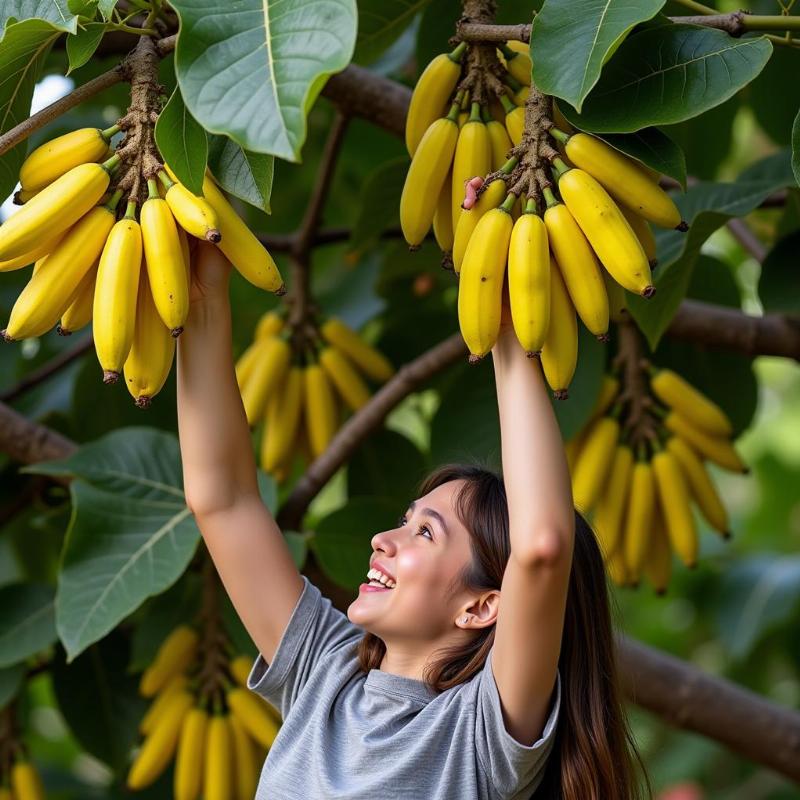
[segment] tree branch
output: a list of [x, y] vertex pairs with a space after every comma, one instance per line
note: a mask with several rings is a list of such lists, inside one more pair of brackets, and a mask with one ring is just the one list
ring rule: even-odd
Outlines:
[[0, 403], [0, 451], [8, 455], [13, 461], [28, 464], [63, 458], [73, 453], [77, 448], [76, 444], [55, 431], [31, 421], [3, 403]]

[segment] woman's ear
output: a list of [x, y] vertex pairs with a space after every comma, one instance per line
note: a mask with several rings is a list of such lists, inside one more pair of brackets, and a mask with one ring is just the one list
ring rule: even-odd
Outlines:
[[474, 602], [464, 609], [458, 616], [458, 620], [463, 622], [463, 617], [469, 617], [466, 627], [486, 627], [495, 623], [499, 609], [500, 595], [500, 590], [491, 590], [481, 594]]

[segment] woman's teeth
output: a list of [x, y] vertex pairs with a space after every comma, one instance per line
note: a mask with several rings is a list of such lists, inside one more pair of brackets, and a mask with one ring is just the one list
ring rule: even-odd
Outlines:
[[395, 581], [389, 578], [377, 569], [370, 569], [367, 574], [370, 584], [375, 584], [383, 586], [386, 588], [393, 589], [396, 585]]

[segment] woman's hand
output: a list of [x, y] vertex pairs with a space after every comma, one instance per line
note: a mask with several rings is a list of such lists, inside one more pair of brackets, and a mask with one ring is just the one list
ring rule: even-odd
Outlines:
[[510, 298], [509, 294], [507, 273], [504, 278], [501, 299], [501, 312], [500, 329], [498, 338], [508, 335], [514, 335], [513, 324], [510, 306]]
[[190, 293], [190, 303], [194, 303], [220, 297], [227, 297], [229, 280], [231, 271], [231, 264], [217, 247], [209, 243], [193, 239], [194, 247], [191, 257], [192, 261]]

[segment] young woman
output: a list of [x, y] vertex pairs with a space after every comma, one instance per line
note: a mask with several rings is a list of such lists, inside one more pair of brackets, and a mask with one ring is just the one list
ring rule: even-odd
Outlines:
[[636, 775], [636, 757], [619, 697], [604, 568], [592, 531], [573, 509], [569, 477], [559, 431], [537, 361], [527, 359], [516, 339], [505, 308], [501, 334], [492, 352], [497, 386], [504, 480], [480, 467], [455, 465], [440, 468], [425, 480], [393, 529], [376, 533], [361, 589], [344, 616], [295, 568], [280, 530], [259, 497], [249, 432], [234, 375], [228, 290], [229, 266], [216, 248], [197, 244], [190, 317], [179, 343], [178, 386], [179, 427], [186, 497], [230, 597], [260, 653], [250, 675], [249, 686], [279, 708], [285, 721], [264, 765], [256, 798], [283, 800], [365, 800], [405, 798], [416, 800], [515, 800], [532, 797], [571, 800], [629, 800], [643, 796]]

